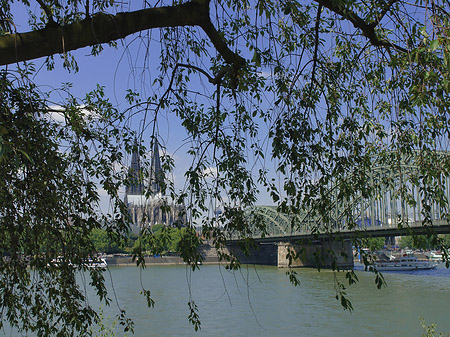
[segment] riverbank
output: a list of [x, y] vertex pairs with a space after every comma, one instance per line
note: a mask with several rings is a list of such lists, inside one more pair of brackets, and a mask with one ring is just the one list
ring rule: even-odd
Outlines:
[[[184, 265], [186, 264], [180, 256], [174, 255], [163, 255], [161, 256], [145, 256], [144, 260], [146, 266], [159, 265]], [[136, 262], [132, 258], [132, 254], [112, 254], [102, 256], [106, 261], [109, 266], [135, 266]], [[383, 250], [374, 252], [378, 259], [388, 259], [386, 257], [382, 258], [381, 255], [390, 255], [398, 258], [407, 253], [412, 253], [420, 260], [429, 260], [429, 252], [417, 251], [401, 251], [403, 250], [393, 251]], [[220, 263], [216, 250], [205, 244], [201, 249], [201, 253], [203, 257], [202, 264], [206, 265], [209, 264], [221, 264]], [[260, 259], [259, 263], [251, 257], [240, 256], [242, 264], [273, 265], [274, 265], [265, 260], [264, 261]], [[359, 264], [361, 256], [353, 251], [354, 265]], [[441, 262], [440, 258], [439, 260], [434, 260], [437, 262]], [[271, 254], [265, 254], [269, 256]]]
[[[184, 265], [186, 264], [181, 257], [177, 256], [144, 256], [145, 265], [149, 266], [152, 265]], [[107, 262], [108, 266], [131, 266], [136, 265], [136, 261], [133, 260], [131, 255], [119, 254], [121, 255], [108, 255], [104, 256], [105, 261]], [[201, 264], [218, 264], [219, 262], [218, 257], [205, 257]]]

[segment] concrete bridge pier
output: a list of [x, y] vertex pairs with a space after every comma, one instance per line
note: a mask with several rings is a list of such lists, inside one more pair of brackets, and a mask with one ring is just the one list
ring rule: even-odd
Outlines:
[[244, 254], [241, 247], [236, 244], [227, 245], [228, 252], [231, 253], [238, 258], [242, 264], [246, 264], [267, 265], [276, 266], [278, 257], [278, 248], [277, 244], [273, 243], [267, 244], [263, 244], [259, 243], [256, 247], [249, 250], [249, 254]]
[[[278, 259], [277, 264], [279, 268], [296, 267], [307, 267], [316, 268], [320, 266], [322, 268], [333, 268], [333, 263], [335, 268], [344, 269], [352, 269], [354, 265], [353, 261], [351, 240], [337, 240], [323, 239], [313, 241], [292, 243], [286, 242], [278, 243]], [[288, 256], [289, 252], [291, 256], [295, 256], [290, 265]]]
[[[244, 264], [272, 265], [281, 268], [295, 267], [326, 268], [333, 268], [346, 269], [352, 269], [354, 265], [353, 261], [351, 240], [342, 240], [334, 238], [326, 238], [319, 240], [309, 240], [290, 242], [284, 242], [260, 243], [254, 248], [249, 250], [249, 254], [244, 254], [239, 244], [228, 244], [224, 252], [230, 253], [239, 258], [240, 262]], [[288, 256], [289, 252], [295, 257], [290, 266]]]

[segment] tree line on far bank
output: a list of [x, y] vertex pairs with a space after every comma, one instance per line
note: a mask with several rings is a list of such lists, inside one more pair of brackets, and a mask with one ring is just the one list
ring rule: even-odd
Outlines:
[[[130, 233], [124, 242], [120, 245], [104, 229], [92, 229], [90, 236], [91, 240], [97, 252], [101, 253], [112, 254], [120, 253], [131, 254], [139, 248], [148, 254], [155, 255], [179, 252], [178, 246], [182, 237], [188, 229], [182, 228], [170, 227], [159, 224], [151, 227], [152, 235], [139, 238], [137, 234]], [[400, 238], [398, 242], [399, 248], [403, 249], [407, 248], [416, 249], [439, 249], [439, 244], [433, 240], [433, 237], [428, 237], [425, 235], [417, 236], [405, 236]], [[386, 241], [384, 237], [364, 239], [362, 244], [371, 250], [379, 250], [386, 247]], [[446, 246], [450, 246], [450, 234], [446, 234], [437, 236], [442, 239]]]
[[93, 229], [90, 234], [91, 240], [97, 252], [102, 253], [111, 254], [120, 253], [131, 254], [140, 248], [148, 254], [157, 255], [178, 252], [177, 248], [183, 236], [190, 229], [186, 228], [170, 227], [158, 224], [151, 227], [151, 233], [153, 234], [144, 237], [140, 237], [136, 234], [130, 233], [126, 239], [120, 244], [104, 229]]
[[[441, 245], [437, 241], [433, 236], [419, 235], [415, 236], [404, 236], [399, 239], [398, 244], [399, 248], [403, 249], [407, 248], [414, 249], [439, 249]], [[363, 246], [364, 246], [372, 251], [382, 249], [386, 247], [386, 241], [384, 237], [379, 237], [375, 238], [367, 238], [363, 240]], [[450, 244], [450, 234], [443, 234], [438, 236], [444, 243], [448, 247]]]

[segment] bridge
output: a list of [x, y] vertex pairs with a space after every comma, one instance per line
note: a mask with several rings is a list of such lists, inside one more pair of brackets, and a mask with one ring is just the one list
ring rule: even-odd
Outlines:
[[[418, 152], [407, 155], [402, 156], [398, 165], [387, 165], [375, 160], [371, 171], [367, 173], [367, 181], [371, 186], [371, 193], [363, 197], [363, 191], [350, 198], [342, 198], [339, 189], [331, 184], [327, 187], [329, 195], [333, 196], [326, 209], [318, 213], [310, 209], [303, 209], [295, 214], [283, 214], [274, 206], [256, 206], [246, 210], [247, 223], [263, 222], [265, 231], [259, 230], [260, 226], [252, 226], [252, 236], [255, 242], [260, 245], [263, 254], [269, 254], [273, 257], [271, 265], [277, 255], [277, 266], [287, 266], [286, 255], [289, 251], [305, 250], [316, 257], [321, 252], [330, 252], [336, 257], [348, 256], [350, 258], [339, 258], [339, 265], [343, 267], [353, 265], [351, 243], [355, 238], [374, 237], [389, 237], [431, 233], [441, 234], [450, 233], [450, 177], [443, 168], [432, 177], [425, 176], [418, 164]], [[448, 162], [450, 153], [445, 151], [436, 151], [433, 160], [440, 162]], [[315, 260], [306, 257], [302, 260], [293, 265], [304, 266], [314, 264]], [[239, 243], [239, 237], [232, 235], [231, 246]], [[268, 253], [270, 245], [277, 246], [277, 252]]]

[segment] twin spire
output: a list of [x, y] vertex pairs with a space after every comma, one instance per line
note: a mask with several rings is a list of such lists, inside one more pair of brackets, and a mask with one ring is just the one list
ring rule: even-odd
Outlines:
[[143, 228], [152, 226], [156, 224], [161, 224], [169, 226], [183, 226], [187, 223], [186, 212], [184, 203], [178, 204], [174, 203], [168, 195], [163, 195], [166, 182], [162, 168], [159, 153], [159, 146], [155, 137], [151, 158], [150, 171], [144, 171], [148, 167], [145, 165], [141, 166], [140, 147], [135, 139], [132, 155], [132, 161], [128, 172], [129, 184], [126, 188], [126, 192], [124, 201], [127, 205], [131, 229], [135, 234], [139, 234]]
[[[126, 195], [144, 195], [145, 191], [139, 151], [139, 146], [135, 138], [134, 148], [132, 154], [131, 165], [129, 169], [130, 185], [126, 187]], [[150, 179], [149, 184], [150, 188], [150, 195], [154, 196], [161, 193], [161, 187], [164, 183], [164, 176], [163, 172], [161, 168], [161, 163], [159, 153], [159, 148], [158, 143], [155, 139], [151, 162], [150, 171]]]

